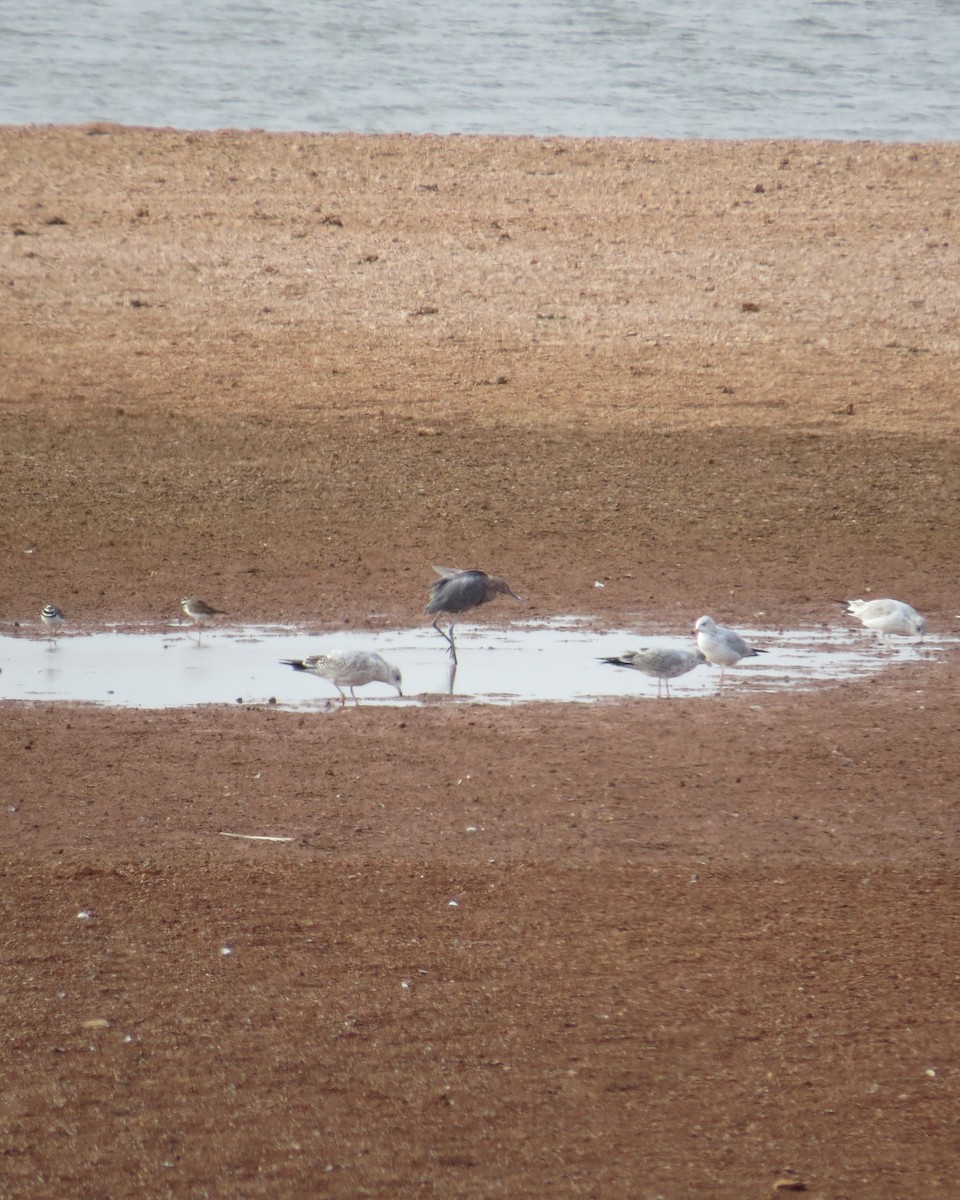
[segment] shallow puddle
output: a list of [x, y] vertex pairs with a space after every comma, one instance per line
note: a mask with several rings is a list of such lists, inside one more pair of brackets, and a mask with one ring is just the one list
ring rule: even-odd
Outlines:
[[[340, 701], [333, 684], [283, 665], [278, 661], [336, 649], [367, 649], [377, 651], [402, 671], [404, 699], [383, 683], [368, 684], [356, 693], [364, 704], [415, 704], [440, 697], [499, 704], [539, 701], [587, 702], [617, 697], [657, 698], [657, 681], [635, 671], [603, 664], [597, 659], [644, 647], [694, 648], [693, 637], [638, 634], [630, 630], [602, 631], [577, 618], [561, 618], [548, 622], [517, 622], [504, 629], [465, 625], [456, 627], [459, 665], [454, 674], [443, 640], [430, 627], [371, 633], [350, 631], [318, 634], [281, 626], [205, 629], [200, 636], [185, 626], [138, 632], [64, 633], [52, 640], [37, 635], [0, 636], [0, 700], [94, 703], [120, 707], [164, 708], [213, 703], [273, 703], [288, 709], [324, 708]], [[844, 628], [775, 631], [740, 630], [749, 641], [768, 652], [727, 670], [723, 693], [794, 689], [872, 675], [899, 663], [940, 656], [948, 639], [927, 638], [923, 647], [901, 640], [891, 652], [881, 650], [872, 635]], [[719, 669], [704, 665], [670, 683], [675, 698], [714, 696]]]

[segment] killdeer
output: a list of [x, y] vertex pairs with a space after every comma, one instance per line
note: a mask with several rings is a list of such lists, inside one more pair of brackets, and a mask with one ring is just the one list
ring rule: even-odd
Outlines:
[[46, 628], [51, 631], [51, 636], [55, 632], [65, 623], [66, 619], [64, 613], [55, 605], [48, 603], [41, 610], [40, 617], [41, 621]]

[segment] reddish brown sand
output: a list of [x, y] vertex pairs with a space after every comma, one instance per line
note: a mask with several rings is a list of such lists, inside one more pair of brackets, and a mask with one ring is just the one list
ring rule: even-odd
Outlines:
[[[856, 683], [773, 697], [732, 687], [721, 697], [591, 705], [359, 707], [307, 715], [236, 706], [168, 712], [2, 705], [0, 1195], [6, 1197], [432, 1197], [761, 1198], [785, 1180], [825, 1198], [953, 1198], [960, 1188], [957, 653], [950, 647]], [[842, 620], [834, 598], [889, 594], [914, 602], [941, 636], [958, 632], [960, 293], [960, 146], [211, 135], [104, 127], [1, 130], [0, 620], [34, 636], [42, 603], [61, 604], [75, 629], [174, 619], [181, 594], [198, 594], [242, 621], [301, 620], [315, 630], [419, 624], [432, 562], [485, 566], [530, 598], [526, 616], [574, 613], [685, 638], [696, 616], [776, 627]], [[243, 842], [223, 832], [290, 837], [290, 842]], [[483, 619], [514, 616], [502, 600]]]

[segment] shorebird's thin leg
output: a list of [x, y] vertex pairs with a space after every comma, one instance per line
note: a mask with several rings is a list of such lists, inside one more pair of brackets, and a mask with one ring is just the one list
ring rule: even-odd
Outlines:
[[359, 701], [355, 693], [354, 688], [351, 684], [350, 689], [351, 695], [353, 698], [356, 706], [359, 707]]
[[341, 708], [345, 706], [345, 694], [339, 684], [335, 683], [334, 684], [340, 696], [341, 704]]
[[[663, 681], [665, 685], [666, 694], [666, 698], [669, 700], [671, 697], [669, 679]], [[658, 697], [659, 699], [659, 692]]]
[[453, 634], [454, 622], [450, 623], [449, 630], [445, 632], [439, 625], [439, 613], [432, 624], [435, 629], [448, 643], [448, 650], [455, 664], [457, 663], [457, 658]]

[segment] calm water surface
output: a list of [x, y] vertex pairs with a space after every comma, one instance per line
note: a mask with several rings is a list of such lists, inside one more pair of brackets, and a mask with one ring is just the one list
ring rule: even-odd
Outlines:
[[105, 119], [131, 124], [325, 131], [687, 137], [824, 137], [844, 139], [935, 140], [960, 138], [960, 4], [943, 0], [734, 0], [571, 2], [564, 0], [283, 0], [22, 0], [0, 4], [0, 123], [63, 123]]
[[[319, 635], [281, 626], [196, 630], [181, 627], [139, 632], [106, 631], [45, 637], [45, 630], [13, 637], [0, 631], [0, 700], [97, 703], [105, 706], [160, 708], [215, 703], [274, 703], [285, 708], [325, 708], [340, 703], [335, 687], [326, 681], [290, 669], [279, 660], [336, 649], [374, 649], [402, 671], [404, 700], [385, 684], [374, 684], [357, 689], [364, 704], [416, 705], [438, 695], [475, 703], [510, 704], [540, 701], [592, 702], [602, 699], [654, 700], [658, 682], [637, 672], [606, 665], [600, 658], [643, 646], [691, 649], [693, 637], [640, 634], [627, 630], [599, 632], [573, 617], [541, 622], [517, 622], [503, 629], [465, 624], [457, 629], [459, 667], [453, 674], [444, 643], [431, 627], [375, 632], [342, 631]], [[903, 664], [940, 658], [949, 640], [931, 635], [923, 646], [902, 638], [892, 651], [882, 651], [873, 635], [838, 626], [832, 629], [743, 630], [750, 643], [764, 648], [764, 656], [745, 660], [727, 672], [725, 695], [802, 689], [864, 678]], [[677, 698], [714, 697], [718, 685], [719, 671], [703, 665], [671, 683]]]

